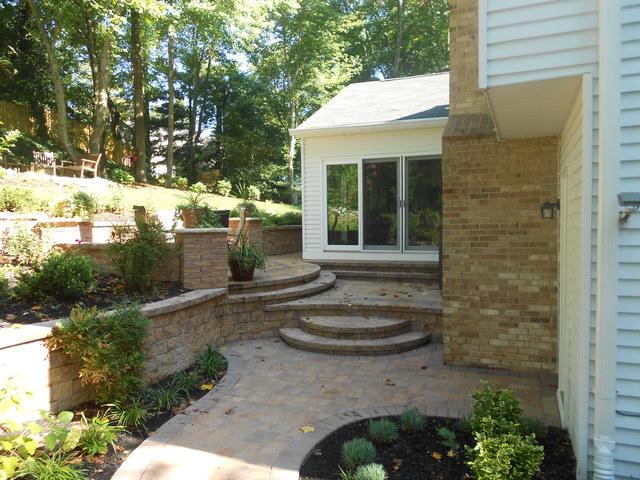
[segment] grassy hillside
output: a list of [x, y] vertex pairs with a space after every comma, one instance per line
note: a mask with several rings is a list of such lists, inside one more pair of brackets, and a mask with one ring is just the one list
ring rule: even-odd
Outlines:
[[[31, 189], [35, 201], [51, 207], [57, 203], [68, 199], [77, 191], [83, 191], [94, 195], [101, 204], [106, 204], [120, 198], [126, 210], [130, 211], [133, 205], [142, 205], [154, 211], [160, 211], [173, 210], [179, 203], [184, 203], [187, 192], [180, 190], [148, 185], [121, 185], [102, 178], [96, 180], [90, 179], [80, 179], [64, 177], [55, 177], [45, 174], [23, 173], [19, 174], [7, 171], [0, 180], [0, 188], [7, 186], [14, 187], [25, 187]], [[213, 194], [205, 194], [204, 199], [214, 209], [231, 209], [243, 200], [233, 197], [225, 197]], [[254, 202], [260, 209], [273, 214], [278, 214], [300, 210], [293, 206], [268, 202]]]

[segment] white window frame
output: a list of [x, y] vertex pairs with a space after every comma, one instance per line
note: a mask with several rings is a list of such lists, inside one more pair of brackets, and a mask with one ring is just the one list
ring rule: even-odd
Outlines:
[[[322, 188], [321, 192], [322, 210], [322, 227], [321, 229], [323, 250], [328, 252], [333, 251], [361, 251], [362, 239], [362, 193], [360, 183], [362, 172], [362, 161], [358, 158], [342, 158], [338, 159], [324, 159], [322, 162]], [[353, 164], [357, 165], [358, 205], [358, 245], [331, 245], [328, 241], [328, 230], [327, 179], [327, 168], [331, 165], [346, 165]]]

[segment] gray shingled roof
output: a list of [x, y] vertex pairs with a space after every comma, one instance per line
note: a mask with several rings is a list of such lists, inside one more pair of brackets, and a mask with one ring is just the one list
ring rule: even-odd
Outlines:
[[415, 120], [447, 117], [449, 109], [449, 72], [435, 74], [355, 83], [348, 86], [299, 126], [296, 130], [302, 130], [346, 127], [394, 122], [406, 120]]

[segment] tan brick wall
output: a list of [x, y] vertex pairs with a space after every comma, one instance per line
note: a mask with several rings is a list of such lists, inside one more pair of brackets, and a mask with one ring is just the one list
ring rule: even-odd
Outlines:
[[492, 137], [471, 139], [463, 138], [445, 138], [443, 170], [443, 244], [444, 248], [443, 289], [443, 337], [445, 361], [452, 364], [485, 366], [525, 371], [536, 370], [555, 371], [557, 352], [557, 220], [540, 219], [540, 206], [544, 201], [557, 199], [558, 194], [557, 177], [558, 143], [556, 138], [501, 142]]
[[282, 226], [263, 229], [263, 248], [266, 255], [279, 255], [298, 252], [302, 251], [302, 226]]
[[176, 231], [176, 242], [181, 252], [182, 257], [181, 280], [184, 287], [188, 289], [199, 289], [226, 288], [228, 284], [228, 250], [226, 229], [181, 229]]

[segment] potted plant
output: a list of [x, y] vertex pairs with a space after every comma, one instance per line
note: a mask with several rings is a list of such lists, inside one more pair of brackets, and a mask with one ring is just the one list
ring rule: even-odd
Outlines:
[[177, 207], [183, 220], [183, 224], [185, 228], [197, 228], [200, 224], [203, 210], [205, 206], [202, 200], [203, 194], [200, 192], [188, 192], [184, 198], [185, 202], [181, 204]]
[[232, 276], [234, 281], [249, 281], [253, 278], [255, 269], [265, 267], [266, 256], [260, 248], [250, 243], [245, 235], [241, 235], [237, 244], [229, 247], [229, 256], [228, 261]]

